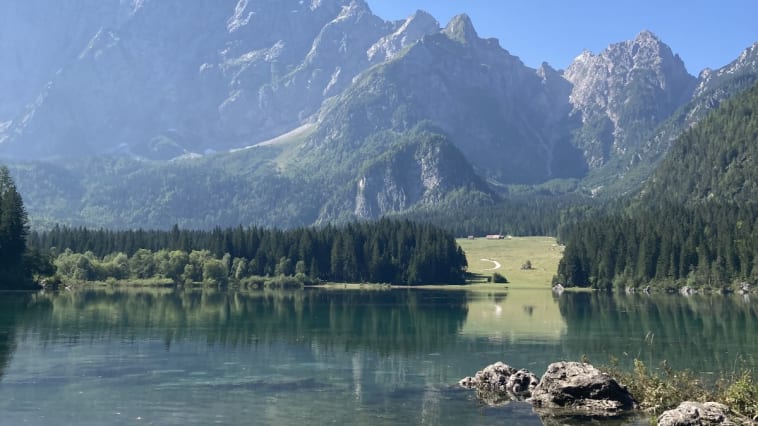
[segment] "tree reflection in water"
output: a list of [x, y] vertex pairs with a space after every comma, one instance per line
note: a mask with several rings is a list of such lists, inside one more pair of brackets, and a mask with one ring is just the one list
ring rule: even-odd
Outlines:
[[208, 344], [230, 346], [266, 344], [277, 341], [294, 341], [324, 348], [342, 347], [346, 350], [365, 349], [383, 354], [439, 351], [453, 339], [464, 323], [467, 312], [466, 293], [461, 291], [431, 292], [408, 290], [377, 291], [339, 290], [306, 290], [301, 291], [261, 292], [145, 290], [135, 291], [87, 290], [43, 296], [53, 307], [51, 316], [35, 320], [51, 322], [40, 328], [43, 340], [53, 340], [63, 336], [70, 341], [82, 339], [162, 338], [167, 348], [177, 341], [198, 338], [199, 331]]
[[758, 346], [758, 305], [746, 301], [740, 295], [699, 295], [689, 296], [658, 294], [649, 295], [616, 293], [610, 294], [596, 292], [592, 293], [565, 293], [559, 297], [560, 310], [568, 325], [566, 341], [572, 351], [586, 354], [596, 363], [607, 363], [610, 357], [619, 358], [622, 367], [631, 366], [633, 358], [639, 359], [654, 367], [665, 361], [674, 368], [686, 368], [703, 372], [730, 372], [743, 367], [754, 368], [758, 365], [752, 355]]

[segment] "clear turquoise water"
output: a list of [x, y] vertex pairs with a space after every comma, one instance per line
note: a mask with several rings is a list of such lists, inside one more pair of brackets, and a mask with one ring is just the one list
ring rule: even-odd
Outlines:
[[[499, 407], [482, 407], [471, 392], [458, 388], [456, 381], [497, 360], [541, 374], [550, 362], [588, 357], [599, 365], [615, 355], [624, 366], [637, 357], [654, 366], [664, 359], [677, 368], [687, 367], [707, 375], [715, 371], [757, 366], [752, 356], [758, 348], [758, 305], [738, 296], [639, 296], [592, 294], [564, 294], [559, 298], [546, 291], [516, 291], [501, 294], [423, 290], [363, 291], [313, 289], [295, 292], [149, 291], [90, 290], [37, 295], [0, 294], [0, 425], [207, 424], [352, 424], [356, 425], [409, 424], [543, 424], [526, 403], [513, 403]], [[630, 418], [620, 423], [646, 424], [644, 419]]]

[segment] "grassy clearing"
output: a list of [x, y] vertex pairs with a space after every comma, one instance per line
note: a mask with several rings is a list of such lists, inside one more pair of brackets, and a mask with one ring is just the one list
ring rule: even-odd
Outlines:
[[[483, 283], [495, 272], [502, 274], [508, 279], [509, 283], [504, 286], [511, 288], [549, 288], [553, 277], [563, 253], [563, 247], [557, 244], [556, 240], [551, 237], [514, 237], [509, 239], [497, 240], [487, 240], [483, 238], [478, 238], [473, 240], [463, 239], [456, 240], [466, 254], [469, 272], [475, 274], [474, 283]], [[521, 267], [527, 260], [531, 261], [533, 270], [522, 270]], [[505, 284], [491, 284], [501, 289]], [[495, 261], [500, 264], [500, 268], [492, 270], [496, 265]]]

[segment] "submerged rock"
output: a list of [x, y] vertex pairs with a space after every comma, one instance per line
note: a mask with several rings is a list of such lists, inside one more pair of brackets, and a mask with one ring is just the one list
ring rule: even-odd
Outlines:
[[729, 419], [728, 415], [729, 411], [728, 407], [722, 404], [714, 402], [699, 403], [687, 401], [680, 404], [676, 409], [668, 410], [659, 416], [658, 421], [658, 426], [696, 426], [719, 425], [736, 425], [733, 421]]
[[495, 405], [515, 400], [522, 401], [526, 399], [530, 396], [533, 389], [538, 385], [539, 381], [536, 375], [527, 370], [523, 369], [518, 370], [502, 362], [496, 362], [479, 371], [472, 377], [467, 377], [459, 381], [459, 385], [477, 391], [477, 397], [489, 405]]
[[568, 414], [575, 413], [580, 415], [597, 416], [615, 416], [626, 410], [635, 409], [637, 405], [635, 400], [625, 387], [620, 385], [615, 379], [587, 363], [571, 362], [557, 362], [550, 365], [538, 385], [532, 392], [531, 402], [538, 412], [551, 412], [558, 410]]

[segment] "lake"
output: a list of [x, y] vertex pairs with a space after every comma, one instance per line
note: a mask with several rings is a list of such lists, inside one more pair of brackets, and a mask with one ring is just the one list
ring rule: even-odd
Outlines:
[[[459, 388], [456, 381], [497, 360], [542, 374], [550, 362], [587, 357], [596, 364], [606, 364], [613, 355], [626, 367], [637, 357], [653, 367], [665, 359], [675, 368], [690, 368], [707, 376], [715, 371], [757, 366], [752, 354], [758, 352], [758, 304], [740, 296], [703, 296], [566, 293], [557, 297], [548, 290], [517, 290], [498, 292], [451, 290], [354, 290], [310, 289], [288, 292], [179, 291], [166, 290], [81, 290], [42, 294], [2, 293], [0, 301], [0, 424], [16, 425], [189, 424], [335, 424], [372, 425], [419, 424], [440, 425], [543, 424], [525, 402], [496, 407], [482, 406], [471, 391]], [[645, 419], [630, 418], [622, 424], [648, 424]]]

